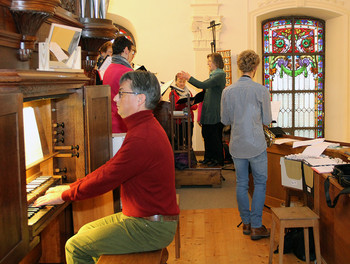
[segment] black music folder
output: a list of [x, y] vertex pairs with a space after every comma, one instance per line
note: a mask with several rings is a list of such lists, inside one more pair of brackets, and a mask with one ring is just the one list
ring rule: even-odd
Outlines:
[[139, 66], [141, 65], [136, 65], [134, 69], [134, 71], [138, 71], [136, 70], [143, 71], [147, 71], [147, 70], [144, 65]]
[[[193, 105], [203, 102], [204, 98], [205, 91], [202, 91], [198, 93], [193, 97], [190, 97], [190, 101], [191, 101], [195, 100], [194, 101]], [[177, 104], [183, 104], [187, 102], [187, 98], [183, 98], [179, 99], [176, 103]]]

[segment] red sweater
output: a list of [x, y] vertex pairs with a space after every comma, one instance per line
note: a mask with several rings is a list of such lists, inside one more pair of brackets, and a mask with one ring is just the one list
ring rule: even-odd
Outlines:
[[112, 116], [112, 133], [123, 133], [127, 132], [127, 129], [121, 117], [118, 113], [118, 109], [116, 104], [113, 100], [116, 95], [119, 91], [120, 86], [119, 83], [120, 79], [123, 74], [127, 72], [132, 71], [132, 69], [120, 64], [111, 63], [105, 72], [103, 80], [103, 84], [105, 85], [109, 85], [111, 88], [111, 96], [112, 104], [111, 102]]
[[146, 110], [134, 114], [124, 119], [128, 129], [128, 132], [121, 148], [113, 158], [93, 172], [70, 185], [70, 189], [63, 192], [62, 199], [66, 201], [82, 200], [102, 194], [121, 186], [121, 197], [123, 209], [123, 213], [128, 216], [139, 217], [149, 216], [157, 214], [168, 215], [176, 215], [180, 213], [176, 201], [175, 174], [173, 152], [167, 136], [165, 132], [159, 123], [154, 117], [151, 110]]

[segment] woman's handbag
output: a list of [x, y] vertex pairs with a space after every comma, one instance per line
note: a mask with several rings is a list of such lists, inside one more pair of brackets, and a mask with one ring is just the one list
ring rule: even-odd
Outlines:
[[[326, 198], [327, 205], [331, 208], [334, 208], [336, 205], [340, 195], [346, 194], [350, 194], [350, 164], [338, 164], [340, 165], [335, 165], [332, 174], [334, 176], [329, 176], [325, 181], [324, 185]], [[337, 179], [338, 183], [344, 188], [334, 199], [332, 203], [329, 192], [329, 185], [330, 187], [329, 177], [333, 177]]]
[[340, 165], [335, 165], [333, 170], [332, 175], [337, 179], [339, 184], [343, 187], [350, 187], [350, 164], [338, 164]]

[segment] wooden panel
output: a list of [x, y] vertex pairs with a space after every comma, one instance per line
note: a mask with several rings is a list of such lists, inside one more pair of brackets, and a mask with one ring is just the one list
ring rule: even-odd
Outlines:
[[[86, 159], [87, 173], [90, 173], [108, 161], [112, 155], [111, 118], [111, 111], [110, 86], [88, 86], [84, 88], [85, 108], [86, 146], [86, 151], [87, 155]], [[100, 218], [114, 213], [113, 195], [112, 191], [94, 198], [92, 198], [87, 200], [74, 202], [73, 206], [74, 222], [74, 231], [77, 232], [81, 226], [85, 224]]]
[[0, 127], [0, 149], [2, 150], [0, 154], [0, 168], [7, 168], [1, 170], [0, 179], [0, 201], [2, 213], [0, 215], [0, 263], [16, 263], [27, 254], [29, 240], [28, 236], [27, 217], [27, 209], [25, 173], [25, 166], [24, 153], [20, 150], [24, 149], [23, 121], [22, 104], [22, 96], [18, 94], [0, 95]]
[[42, 254], [40, 259], [40, 263], [64, 263], [65, 259], [65, 244], [66, 242], [72, 234], [71, 213], [71, 207], [68, 207], [57, 217], [53, 219], [47, 227], [40, 233], [42, 248]]
[[[350, 253], [348, 249], [350, 248], [350, 221], [349, 223], [350, 215], [350, 200], [349, 195], [341, 195], [335, 208], [329, 208], [326, 202], [324, 188], [325, 175], [314, 174], [319, 181], [319, 201], [318, 205], [320, 218], [320, 227], [321, 233], [320, 237], [322, 257], [326, 260], [327, 264], [347, 263], [350, 258]], [[332, 199], [339, 193], [342, 188], [333, 179], [331, 181], [329, 192]]]
[[[268, 153], [268, 176], [266, 188], [266, 202], [270, 207], [273, 203], [274, 205], [275, 206], [280, 206], [281, 203], [284, 202], [285, 194], [285, 190], [282, 186], [281, 181], [281, 172], [280, 159], [282, 155], [272, 153]], [[275, 205], [274, 203], [274, 199], [278, 200], [280, 203], [279, 205]]]
[[93, 171], [108, 161], [112, 155], [112, 151], [111, 122], [107, 122], [111, 119], [111, 111], [110, 86], [87, 86], [85, 89], [86, 113], [86, 122], [88, 130], [87, 132], [88, 154], [89, 152], [88, 163], [89, 172]]
[[54, 145], [57, 146], [79, 146], [79, 150], [74, 150], [59, 151], [62, 153], [79, 153], [79, 158], [75, 157], [67, 158], [60, 158], [56, 159], [57, 168], [67, 168], [67, 172], [63, 174], [67, 175], [67, 182], [70, 183], [85, 176], [85, 158], [84, 154], [85, 150], [84, 143], [84, 125], [83, 102], [83, 98], [81, 90], [77, 90], [76, 93], [72, 94], [67, 97], [61, 99], [57, 99], [52, 102], [52, 109], [55, 109], [55, 119], [52, 120], [52, 123], [64, 123], [64, 128], [54, 129], [60, 131], [64, 130], [64, 135], [55, 135], [54, 138], [60, 139], [64, 139], [64, 143], [60, 142]]

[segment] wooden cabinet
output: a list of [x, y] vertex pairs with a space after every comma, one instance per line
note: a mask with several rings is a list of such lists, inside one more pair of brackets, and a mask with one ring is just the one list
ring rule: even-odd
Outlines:
[[[111, 155], [111, 103], [109, 86], [83, 86], [88, 79], [83, 73], [65, 73], [10, 70], [0, 70], [0, 145], [1, 149], [0, 158], [1, 171], [0, 180], [0, 204], [1, 208], [0, 223], [1, 238], [0, 263], [17, 263], [30, 252], [30, 257], [25, 258], [22, 263], [64, 263], [64, 242], [84, 224], [110, 214], [114, 213], [112, 193], [82, 202], [72, 204], [72, 209], [69, 203], [47, 209], [48, 213], [37, 222], [33, 223], [27, 219], [27, 207], [30, 202], [26, 192], [26, 185], [33, 178], [43, 175], [53, 176], [60, 183], [71, 183], [97, 168], [110, 159]], [[26, 166], [25, 159], [23, 113], [24, 106], [33, 108], [40, 137], [43, 158]], [[73, 220], [74, 230], [70, 227]]]
[[[319, 174], [315, 172], [313, 181], [314, 185], [313, 195], [308, 195], [308, 205], [320, 216], [320, 233], [321, 255], [327, 264], [347, 263], [350, 257], [349, 251], [347, 250], [350, 246], [349, 232], [350, 228], [350, 199], [349, 195], [342, 195], [339, 199], [337, 206], [334, 209], [327, 206], [324, 188], [324, 181], [329, 174]], [[273, 145], [267, 149], [268, 155], [268, 179], [266, 189], [266, 197], [265, 204], [270, 207], [278, 207], [283, 206], [286, 192], [281, 183], [281, 174], [280, 157], [292, 154], [301, 153], [306, 147], [293, 148], [291, 142], [280, 145]], [[326, 149], [323, 154], [333, 157], [340, 158], [347, 162], [347, 156], [343, 153], [350, 150], [350, 143], [340, 143], [344, 149]], [[330, 195], [332, 199], [344, 188], [339, 185], [335, 179], [330, 179]], [[306, 140], [303, 138], [287, 136], [301, 140]], [[252, 186], [250, 186], [250, 193], [252, 193]]]
[[[320, 217], [320, 228], [321, 232], [320, 237], [321, 253], [322, 257], [326, 262], [327, 264], [348, 263], [350, 258], [350, 251], [349, 253], [350, 241], [350, 199], [349, 195], [341, 195], [335, 208], [329, 208], [326, 202], [326, 198], [324, 190], [324, 181], [330, 174], [320, 174], [314, 173], [315, 191], [315, 211]], [[332, 199], [343, 189], [334, 178], [329, 181], [331, 182], [329, 192]]]

